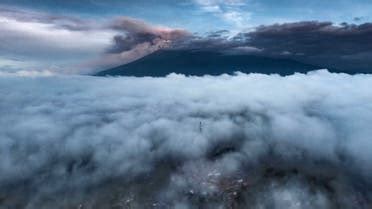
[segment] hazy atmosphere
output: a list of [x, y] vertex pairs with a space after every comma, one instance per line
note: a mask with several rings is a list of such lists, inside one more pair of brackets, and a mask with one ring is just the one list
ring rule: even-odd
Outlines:
[[349, 1], [291, 0], [183, 0], [177, 1], [133, 0], [0, 0], [0, 209], [250, 209], [370, 209], [372, 205], [372, 14], [372, 3], [366, 0]]

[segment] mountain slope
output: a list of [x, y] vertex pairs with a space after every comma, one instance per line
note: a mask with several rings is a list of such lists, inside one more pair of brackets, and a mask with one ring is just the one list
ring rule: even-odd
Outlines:
[[277, 73], [283, 75], [293, 74], [295, 72], [306, 72], [321, 68], [316, 66], [306, 64], [292, 60], [264, 57], [252, 55], [230, 55], [207, 51], [198, 51], [184, 50], [180, 51], [168, 50], [161, 50], [140, 59], [131, 63], [100, 72], [95, 75], [100, 76], [134, 76], [141, 77], [145, 76], [162, 77], [174, 72], [187, 75], [194, 75], [198, 76], [205, 75], [218, 75], [226, 73], [229, 74], [238, 71], [246, 73], [266, 73], [264, 74]]

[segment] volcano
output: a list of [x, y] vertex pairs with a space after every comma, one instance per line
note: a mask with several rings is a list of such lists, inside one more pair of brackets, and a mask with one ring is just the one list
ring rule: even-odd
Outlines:
[[157, 77], [162, 77], [172, 73], [196, 76], [211, 75], [232, 74], [237, 71], [245, 73], [256, 73], [271, 74], [290, 75], [296, 72], [305, 73], [313, 70], [322, 69], [323, 67], [312, 65], [289, 59], [267, 57], [255, 55], [229, 54], [218, 52], [194, 50], [160, 50], [131, 63], [123, 65], [110, 69], [102, 71], [96, 74], [98, 76], [129, 76], [142, 77], [146, 76]]

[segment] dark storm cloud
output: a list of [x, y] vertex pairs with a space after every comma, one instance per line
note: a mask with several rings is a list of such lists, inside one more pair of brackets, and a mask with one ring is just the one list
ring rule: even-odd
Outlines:
[[216, 31], [207, 33], [207, 37], [212, 38], [217, 38], [226, 37], [226, 35], [230, 32], [227, 30], [220, 30]]
[[[241, 53], [259, 53], [266, 56], [277, 56], [290, 58], [326, 67], [334, 68], [350, 72], [356, 70], [360, 72], [372, 72], [371, 65], [372, 67], [372, 23], [356, 24], [351, 24], [345, 23], [338, 25], [328, 22], [309, 21], [311, 22], [299, 22], [259, 26], [252, 31], [239, 33], [232, 37], [227, 36], [225, 31], [217, 31], [204, 36], [195, 36], [179, 44], [174, 48], [199, 49], [207, 49], [221, 51], [233, 51]], [[247, 49], [246, 51], [240, 49]]]
[[244, 34], [249, 38], [249, 42], [252, 46], [264, 49], [266, 53], [274, 55], [286, 55], [293, 58], [329, 67], [336, 68], [350, 72], [357, 70], [371, 72], [372, 60], [372, 23], [366, 23], [357, 25], [344, 23], [340, 25], [336, 25], [330, 22], [321, 22], [314, 21], [310, 22], [303, 22], [279, 24], [258, 27], [255, 31]]
[[209, 50], [223, 52], [228, 52], [236, 49], [237, 48], [248, 47], [255, 48], [248, 45], [246, 37], [242, 35], [238, 35], [231, 37], [229, 35], [231, 31], [225, 30], [218, 30], [220, 31], [215, 31], [207, 33], [202, 35], [198, 34], [194, 34], [183, 39], [179, 40], [175, 42], [169, 47], [170, 49], [195, 50]]
[[255, 46], [261, 47], [272, 53], [280, 53], [284, 51], [288, 51], [294, 54], [303, 54], [307, 56], [332, 55], [348, 55], [368, 52], [372, 52], [372, 23], [367, 23], [359, 25], [345, 23], [338, 26], [335, 25], [330, 22], [315, 22], [303, 22], [280, 24], [259, 27], [253, 32], [245, 34], [249, 37], [250, 43]]
[[357, 22], [364, 20], [363, 19], [363, 17], [354, 17], [353, 20]]

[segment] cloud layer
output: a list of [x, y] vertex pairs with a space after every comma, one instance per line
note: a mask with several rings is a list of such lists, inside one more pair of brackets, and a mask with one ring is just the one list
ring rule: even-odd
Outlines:
[[370, 91], [371, 75], [331, 74], [327, 70], [283, 77], [276, 75], [247, 74], [197, 77], [186, 77], [174, 74], [164, 78], [104, 78], [77, 76], [59, 76], [26, 78], [4, 75], [0, 77], [0, 195], [0, 208], [140, 208], [244, 208], [248, 205], [257, 208], [369, 208], [371, 204], [372, 167], [371, 152], [372, 95]]

